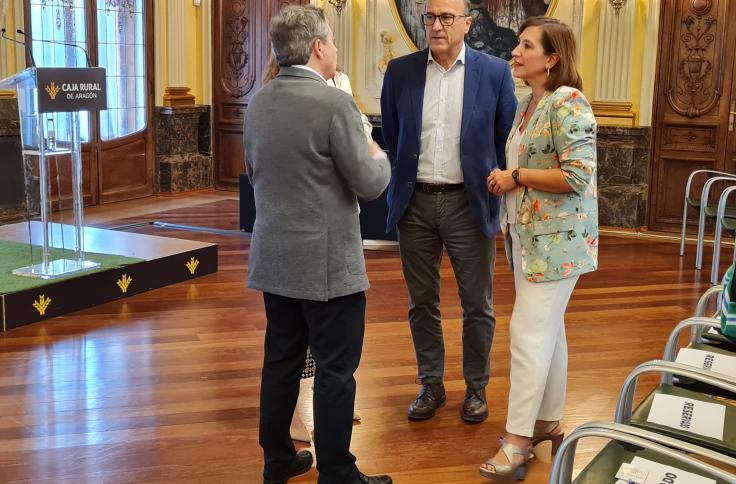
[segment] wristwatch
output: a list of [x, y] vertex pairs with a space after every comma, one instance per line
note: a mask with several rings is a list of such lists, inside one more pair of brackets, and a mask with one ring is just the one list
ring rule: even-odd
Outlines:
[[519, 180], [519, 171], [518, 169], [514, 169], [511, 174], [512, 176], [513, 181], [515, 182], [516, 186], [518, 186], [520, 185]]

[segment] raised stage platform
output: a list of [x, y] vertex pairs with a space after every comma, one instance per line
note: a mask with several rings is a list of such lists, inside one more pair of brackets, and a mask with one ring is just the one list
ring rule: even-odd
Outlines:
[[[83, 272], [73, 277], [60, 280], [49, 280], [40, 286], [14, 292], [7, 291], [0, 287], [0, 314], [2, 318], [2, 330], [6, 331], [25, 325], [168, 285], [185, 281], [217, 271], [217, 244], [85, 227], [85, 252], [90, 253], [110, 254], [142, 259], [138, 262], [106, 270]], [[0, 226], [0, 240], [23, 243], [27, 243], [29, 227], [26, 222]], [[41, 245], [41, 223], [31, 222], [32, 244]], [[56, 235], [63, 229], [66, 240], [73, 240], [73, 226], [53, 224]], [[55, 246], [60, 246], [60, 237], [56, 237]]]

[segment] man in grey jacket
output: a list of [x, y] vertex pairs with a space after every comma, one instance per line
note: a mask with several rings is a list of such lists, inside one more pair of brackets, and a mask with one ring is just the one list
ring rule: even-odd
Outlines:
[[288, 432], [298, 395], [300, 374], [308, 344], [316, 361], [314, 397], [315, 443], [320, 484], [391, 484], [390, 476], [368, 477], [359, 472], [350, 450], [355, 392], [354, 374], [361, 357], [365, 319], [365, 290], [369, 287], [362, 250], [357, 198], [375, 199], [385, 190], [391, 174], [387, 157], [375, 143], [368, 144], [362, 130], [360, 114], [351, 97], [325, 83], [336, 73], [337, 53], [333, 35], [321, 9], [309, 7], [288, 7], [272, 20], [270, 34], [275, 57], [281, 69], [279, 75], [254, 96], [246, 112], [245, 127], [246, 165], [255, 196], [256, 214], [249, 260], [248, 286], [263, 292], [267, 322], [260, 402], [260, 443], [265, 453], [264, 483], [285, 483], [291, 477], [308, 471], [313, 459], [307, 451], [296, 452]]

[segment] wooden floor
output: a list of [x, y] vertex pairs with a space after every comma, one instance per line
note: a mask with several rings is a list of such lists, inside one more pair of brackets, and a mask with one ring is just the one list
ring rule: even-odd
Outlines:
[[[218, 243], [220, 272], [189, 283], [170, 286], [0, 335], [0, 482], [189, 482], [258, 483], [263, 457], [257, 442], [259, 377], [265, 321], [260, 294], [244, 288], [249, 237], [165, 229], [142, 225], [134, 232]], [[491, 418], [479, 425], [466, 425], [458, 418], [464, 390], [461, 369], [461, 311], [449, 262], [443, 261], [442, 310], [446, 342], [448, 405], [430, 422], [408, 422], [405, 411], [417, 392], [415, 362], [406, 316], [407, 299], [397, 251], [367, 251], [367, 265], [372, 287], [368, 293], [366, 340], [358, 380], [357, 408], [364, 420], [354, 427], [352, 448], [364, 473], [390, 473], [396, 483], [483, 483], [476, 466], [495, 452], [505, 422], [509, 370], [508, 323], [514, 297], [512, 279], [499, 245], [494, 286], [494, 301], [498, 321], [492, 353], [492, 376], [488, 391]], [[600, 271], [581, 278], [568, 308], [569, 382], [565, 427], [570, 430], [588, 420], [611, 420], [620, 384], [634, 365], [660, 356], [668, 333], [677, 322], [691, 314], [699, 296], [708, 286], [708, 273], [693, 270], [693, 247], [680, 259], [675, 243], [644, 238], [603, 236], [600, 246]], [[152, 199], [130, 211], [122, 204], [91, 212], [87, 219], [108, 225], [155, 220], [236, 230], [239, 206], [232, 196], [208, 194], [184, 198], [164, 200], [167, 212], [160, 212], [161, 199]], [[539, 458], [531, 465], [527, 483], [545, 483], [550, 465]], [[582, 441], [578, 467], [602, 444]], [[292, 482], [316, 482], [315, 470]]]

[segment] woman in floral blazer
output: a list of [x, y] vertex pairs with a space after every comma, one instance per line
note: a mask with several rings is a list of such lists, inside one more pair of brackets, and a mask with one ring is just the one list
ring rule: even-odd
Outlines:
[[[512, 188], [517, 190], [516, 203], [517, 220], [507, 222], [515, 226], [521, 245], [522, 274], [531, 282], [552, 281], [593, 271], [597, 268], [598, 235], [595, 131], [596, 122], [589, 104], [581, 92], [574, 88], [563, 86], [542, 97], [521, 139], [518, 160], [519, 171], [522, 178], [525, 168], [559, 170], [572, 191], [565, 193], [554, 193], [536, 189], [520, 184]], [[515, 127], [522, 123], [532, 96], [520, 101]], [[501, 205], [501, 219], [506, 226], [508, 210], [505, 197]], [[507, 228], [503, 226], [507, 249], [511, 249], [511, 237]], [[512, 268], [513, 260], [509, 257]]]
[[564, 313], [578, 277], [597, 268], [598, 234], [596, 169], [596, 122], [589, 104], [580, 90], [582, 85], [575, 61], [575, 42], [571, 29], [559, 20], [543, 17], [531, 17], [521, 26], [520, 45], [514, 50], [514, 76], [524, 80], [532, 89], [532, 94], [519, 104], [517, 116], [506, 146], [507, 170], [497, 170], [488, 175], [489, 192], [502, 197], [501, 216], [507, 251], [515, 276], [516, 298], [510, 325], [511, 349], [511, 378], [506, 434], [496, 455], [480, 466], [481, 474], [488, 477], [513, 475], [522, 480], [535, 445], [549, 439], [555, 451], [564, 436], [559, 423], [564, 409], [567, 374], [567, 349], [564, 326]]

